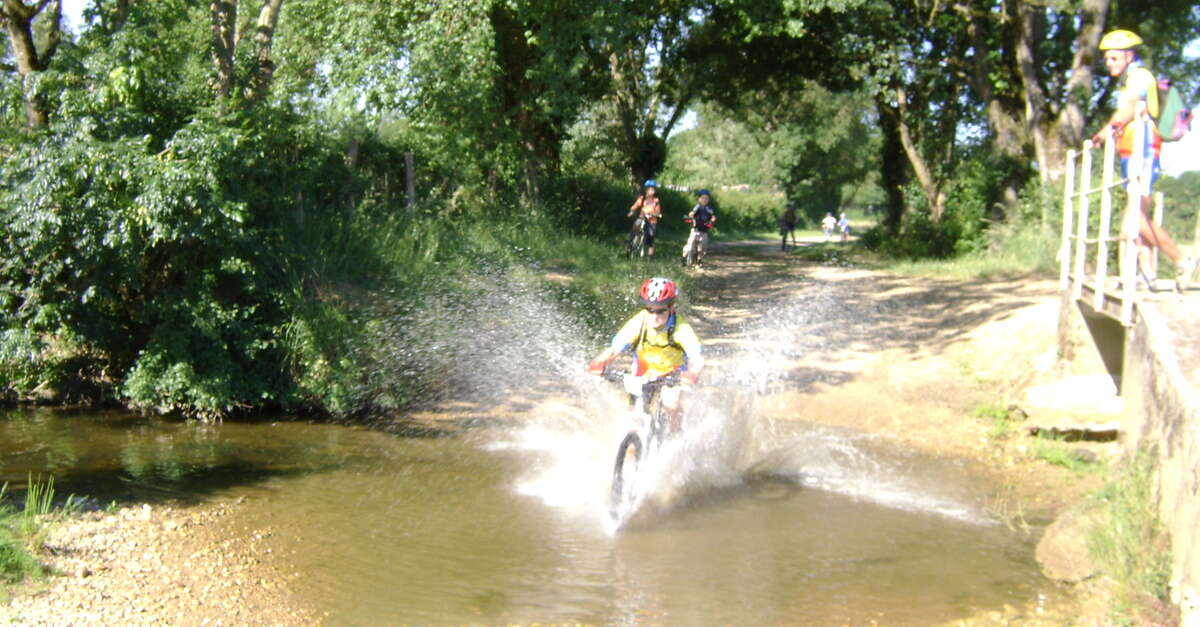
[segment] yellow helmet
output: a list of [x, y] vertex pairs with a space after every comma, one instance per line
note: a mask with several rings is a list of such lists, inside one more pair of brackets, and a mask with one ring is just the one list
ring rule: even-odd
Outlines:
[[1135, 33], [1131, 31], [1122, 29], [1112, 31], [1104, 35], [1100, 41], [1099, 48], [1101, 51], [1114, 50], [1128, 50], [1142, 44], [1143, 40]]

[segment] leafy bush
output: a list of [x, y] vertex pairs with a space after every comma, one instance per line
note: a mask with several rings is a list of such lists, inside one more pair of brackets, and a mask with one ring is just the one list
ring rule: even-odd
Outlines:
[[[31, 368], [50, 374], [52, 364], [85, 354], [94, 367], [84, 378], [118, 380], [120, 397], [133, 406], [216, 416], [241, 407], [290, 406], [294, 390], [284, 371], [285, 355], [276, 339], [292, 300], [302, 296], [309, 251], [295, 246], [307, 220], [341, 223], [363, 187], [337, 150], [280, 111], [262, 110], [249, 115], [200, 114], [169, 139], [162, 150], [153, 153], [145, 138], [101, 139], [87, 123], [57, 128], [33, 142], [18, 144], [4, 162], [1, 215], [10, 226], [2, 236], [14, 259], [0, 269], [0, 305], [6, 313], [2, 349], [6, 388], [18, 397], [32, 392]], [[64, 384], [42, 377], [38, 384]]]
[[[714, 204], [719, 214], [718, 228], [736, 231], [752, 231], [773, 230], [778, 227], [778, 222], [785, 208], [786, 201], [781, 193], [762, 191], [714, 190]], [[799, 212], [798, 217], [803, 221], [803, 212]]]

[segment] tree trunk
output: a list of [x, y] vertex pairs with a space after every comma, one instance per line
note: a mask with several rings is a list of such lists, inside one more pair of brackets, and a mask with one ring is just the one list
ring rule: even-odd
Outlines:
[[[1024, 163], [1029, 159], [1026, 151], [1032, 132], [1027, 120], [1042, 115], [1030, 109], [1028, 93], [1019, 99], [998, 93], [995, 88], [996, 74], [1007, 75], [1013, 82], [1027, 78], [1024, 72], [1028, 69], [1030, 81], [1037, 82], [1036, 68], [1026, 68], [1023, 64], [1032, 63], [1035, 58], [1032, 46], [1023, 52], [1019, 50], [1021, 38], [1029, 35], [1020, 29], [1034, 27], [1033, 13], [1036, 9], [1027, 5], [1023, 0], [1018, 0], [1014, 3], [1005, 3], [999, 16], [990, 11], [976, 11], [966, 4], [955, 4], [955, 10], [964, 20], [972, 47], [977, 51], [988, 51], [992, 46], [989, 39], [995, 29], [990, 26], [992, 20], [1001, 20], [1006, 47], [1015, 48], [1018, 68], [994, 64], [989, 54], [974, 54], [969, 81], [978, 99], [985, 104], [991, 137], [991, 148], [996, 157], [1005, 164]], [[1004, 209], [995, 219], [1001, 219], [1015, 208], [1027, 175], [1011, 167], [1004, 179], [997, 200]], [[1040, 93], [1034, 97], [1045, 101], [1044, 92], [1037, 83], [1033, 88]], [[1004, 29], [1003, 24], [1017, 23], [1016, 29]], [[1029, 16], [1027, 23], [1020, 22], [1023, 15]], [[1011, 41], [1014, 34], [1018, 41]]]
[[264, 0], [257, 22], [254, 39], [255, 49], [255, 64], [251, 74], [249, 85], [245, 91], [245, 97], [250, 101], [258, 101], [265, 97], [269, 90], [272, 82], [275, 66], [272, 57], [272, 50], [273, 38], [277, 25], [283, 0]]
[[946, 198], [939, 181], [936, 180], [916, 145], [907, 121], [907, 95], [903, 87], [898, 85], [895, 89], [897, 101], [896, 129], [905, 154], [916, 177], [926, 195], [930, 213], [930, 219], [935, 223], [940, 222], [943, 216]]
[[513, 8], [502, 3], [494, 3], [489, 15], [495, 41], [495, 48], [500, 71], [496, 78], [495, 87], [499, 100], [502, 118], [512, 121], [523, 156], [523, 172], [526, 196], [533, 200], [539, 199], [544, 180], [557, 177], [561, 170], [561, 151], [566, 122], [561, 113], [539, 107], [539, 103], [546, 100], [548, 87], [543, 81], [531, 79], [544, 54], [539, 47], [530, 44], [530, 35], [536, 36], [545, 26], [519, 13]]
[[898, 233], [907, 209], [904, 193], [904, 187], [907, 183], [908, 177], [906, 166], [905, 152], [899, 137], [898, 122], [898, 112], [881, 94], [876, 100], [876, 107], [883, 138], [881, 145], [881, 183], [887, 198], [883, 226], [892, 236]]
[[61, 0], [53, 0], [46, 46], [44, 50], [38, 51], [33, 32], [33, 21], [50, 4], [52, 0], [40, 0], [33, 6], [27, 5], [21, 0], [4, 0], [0, 13], [0, 21], [4, 22], [10, 41], [17, 70], [22, 80], [22, 88], [27, 128], [43, 127], [48, 121], [49, 115], [44, 104], [38, 101], [36, 90], [37, 73], [45, 70], [54, 55], [61, 40]]
[[212, 0], [210, 4], [212, 35], [212, 58], [215, 74], [213, 86], [216, 93], [220, 98], [227, 98], [232, 91], [234, 62], [234, 53], [237, 42], [237, 16], [238, 4], [237, 0]]
[[1052, 181], [1057, 182], [1064, 172], [1066, 151], [1070, 148], [1079, 146], [1087, 135], [1084, 107], [1090, 96], [1098, 52], [1098, 44], [1105, 26], [1110, 0], [1084, 0], [1080, 12], [1081, 24], [1077, 35], [1071, 75], [1066, 84], [1066, 99], [1053, 128], [1047, 129], [1047, 146], [1045, 167]]

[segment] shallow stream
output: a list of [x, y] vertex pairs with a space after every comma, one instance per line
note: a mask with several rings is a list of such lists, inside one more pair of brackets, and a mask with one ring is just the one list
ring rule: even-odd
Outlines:
[[645, 503], [617, 529], [604, 504], [616, 428], [535, 419], [517, 426], [476, 428], [438, 437], [403, 436], [351, 427], [281, 421], [205, 426], [120, 413], [13, 410], [0, 415], [0, 480], [20, 489], [29, 474], [55, 476], [59, 492], [89, 495], [97, 502], [243, 500], [233, 528], [276, 528], [277, 552], [301, 574], [295, 585], [297, 601], [328, 615], [330, 624], [431, 624], [565, 622], [606, 624], [931, 624], [1025, 603], [1051, 591], [1033, 563], [1031, 539], [989, 518], [979, 496], [984, 491], [966, 467], [912, 456], [875, 437], [804, 424], [766, 425], [709, 415], [662, 451], [657, 469], [649, 468]]

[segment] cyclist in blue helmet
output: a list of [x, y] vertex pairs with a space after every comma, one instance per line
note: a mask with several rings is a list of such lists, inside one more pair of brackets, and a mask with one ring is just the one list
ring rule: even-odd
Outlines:
[[632, 217], [636, 214], [640, 214], [643, 224], [642, 226], [647, 256], [654, 256], [654, 244], [657, 224], [662, 214], [660, 199], [656, 196], [657, 182], [653, 179], [647, 179], [644, 184], [644, 191], [635, 201], [628, 211], [628, 217]]
[[694, 245], [698, 246], [696, 264], [701, 264], [706, 253], [709, 239], [709, 230], [714, 227], [717, 220], [714, 209], [711, 204], [711, 192], [707, 189], [701, 189], [697, 192], [698, 202], [683, 220], [691, 224], [692, 228], [689, 237], [682, 250], [682, 255], [685, 262], [689, 251]]

